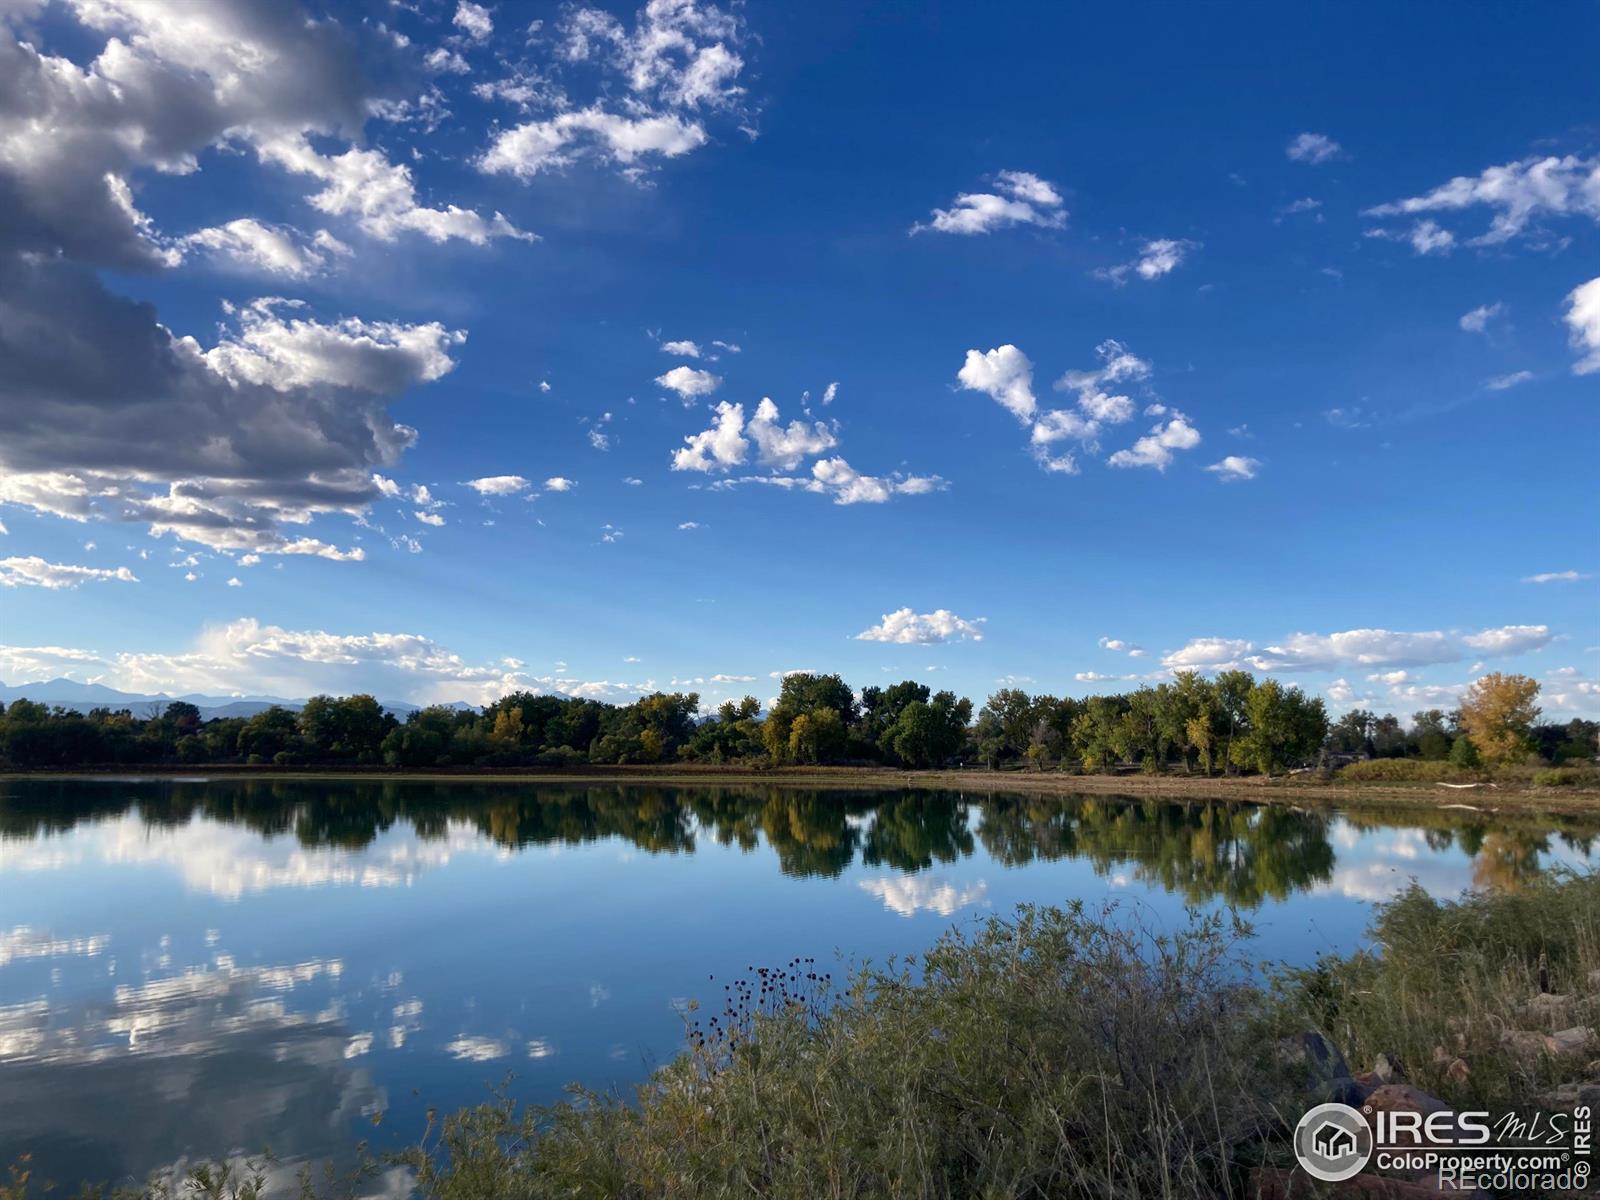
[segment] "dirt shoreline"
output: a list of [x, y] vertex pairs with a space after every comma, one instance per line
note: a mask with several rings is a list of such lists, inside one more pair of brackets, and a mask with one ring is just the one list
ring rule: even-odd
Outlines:
[[1204, 777], [1175, 774], [1081, 775], [1056, 771], [924, 770], [860, 767], [763, 768], [695, 766], [590, 766], [566, 769], [473, 769], [422, 771], [379, 768], [279, 768], [210, 764], [185, 770], [112, 767], [101, 769], [0, 773], [0, 782], [45, 779], [64, 781], [254, 779], [283, 781], [356, 780], [407, 782], [491, 782], [540, 784], [775, 785], [824, 789], [886, 790], [913, 787], [990, 793], [1077, 794], [1166, 797], [1311, 807], [1358, 804], [1431, 809], [1472, 809], [1492, 813], [1600, 814], [1600, 791], [1541, 788], [1514, 782], [1460, 790], [1432, 784], [1324, 782], [1304, 777]]

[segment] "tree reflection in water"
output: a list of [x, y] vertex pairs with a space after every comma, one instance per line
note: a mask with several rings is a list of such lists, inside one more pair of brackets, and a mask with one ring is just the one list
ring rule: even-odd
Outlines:
[[618, 839], [649, 853], [692, 854], [701, 838], [750, 852], [765, 842], [785, 876], [835, 878], [855, 863], [915, 873], [972, 856], [978, 844], [997, 862], [1010, 866], [1065, 859], [1086, 861], [1100, 874], [1122, 872], [1198, 903], [1215, 900], [1246, 908], [1329, 883], [1337, 860], [1336, 825], [1358, 833], [1395, 830], [1421, 836], [1436, 853], [1455, 848], [1472, 859], [1472, 881], [1482, 888], [1514, 889], [1539, 872], [1557, 841], [1569, 852], [1590, 853], [1600, 826], [1573, 819], [1518, 819], [1457, 810], [1388, 812], [1354, 809], [1333, 813], [1231, 802], [1098, 796], [1052, 796], [934, 791], [847, 791], [768, 785], [673, 787], [646, 785], [565, 785], [465, 782], [215, 780], [191, 782], [149, 781], [87, 785], [57, 780], [0, 785], [0, 838], [46, 835], [130, 811], [151, 827], [177, 827], [199, 818], [242, 826], [271, 839], [291, 834], [302, 847], [358, 851], [401, 822], [426, 842], [467, 828], [507, 850]]

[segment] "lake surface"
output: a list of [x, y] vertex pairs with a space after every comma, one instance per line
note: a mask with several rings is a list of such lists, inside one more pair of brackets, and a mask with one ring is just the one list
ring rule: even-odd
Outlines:
[[137, 1179], [187, 1158], [269, 1147], [285, 1163], [322, 1159], [367, 1138], [380, 1148], [415, 1140], [430, 1105], [445, 1109], [483, 1100], [497, 1083], [522, 1100], [553, 1101], [566, 1081], [624, 1090], [679, 1048], [686, 1001], [720, 994], [723, 978], [799, 955], [873, 960], [920, 951], [951, 925], [1025, 903], [1121, 898], [1158, 923], [1180, 921], [1185, 905], [1241, 907], [1254, 919], [1261, 959], [1299, 962], [1361, 944], [1372, 905], [1413, 880], [1440, 897], [1475, 887], [1515, 887], [1546, 869], [1600, 861], [1600, 825], [1499, 819], [1468, 811], [1321, 814], [1237, 804], [941, 792], [823, 792], [777, 787], [528, 786], [522, 783], [0, 781], [0, 1165], [31, 1151], [37, 1179]]

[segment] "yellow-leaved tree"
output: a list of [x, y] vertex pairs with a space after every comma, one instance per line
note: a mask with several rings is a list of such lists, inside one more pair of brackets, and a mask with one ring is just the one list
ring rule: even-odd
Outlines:
[[1521, 761], [1532, 749], [1530, 732], [1541, 711], [1535, 702], [1540, 689], [1538, 681], [1523, 675], [1497, 673], [1484, 675], [1470, 687], [1462, 698], [1460, 723], [1485, 764], [1496, 765]]

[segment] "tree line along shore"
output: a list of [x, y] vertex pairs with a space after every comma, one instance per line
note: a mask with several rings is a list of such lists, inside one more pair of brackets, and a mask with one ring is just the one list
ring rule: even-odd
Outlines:
[[484, 708], [434, 705], [397, 718], [370, 695], [313, 696], [297, 710], [275, 704], [252, 716], [205, 719], [194, 705], [178, 700], [143, 715], [101, 707], [85, 713], [19, 698], [0, 710], [0, 767], [27, 770], [121, 767], [268, 766], [279, 768], [503, 769], [685, 764], [760, 769], [857, 765], [933, 770], [958, 766], [1200, 778], [1273, 777], [1295, 772], [1354, 783], [1504, 779], [1547, 786], [1579, 786], [1596, 782], [1597, 721], [1541, 721], [1536, 680], [1518, 675], [1486, 674], [1467, 689], [1457, 710], [1419, 710], [1408, 723], [1356, 708], [1331, 721], [1322, 700], [1278, 681], [1232, 670], [1208, 678], [1192, 671], [1124, 693], [1072, 698], [1001, 688], [975, 711], [971, 700], [912, 681], [855, 691], [838, 674], [789, 674], [769, 708], [751, 696], [703, 712], [698, 692], [653, 693], [628, 704], [527, 692], [510, 693]]

